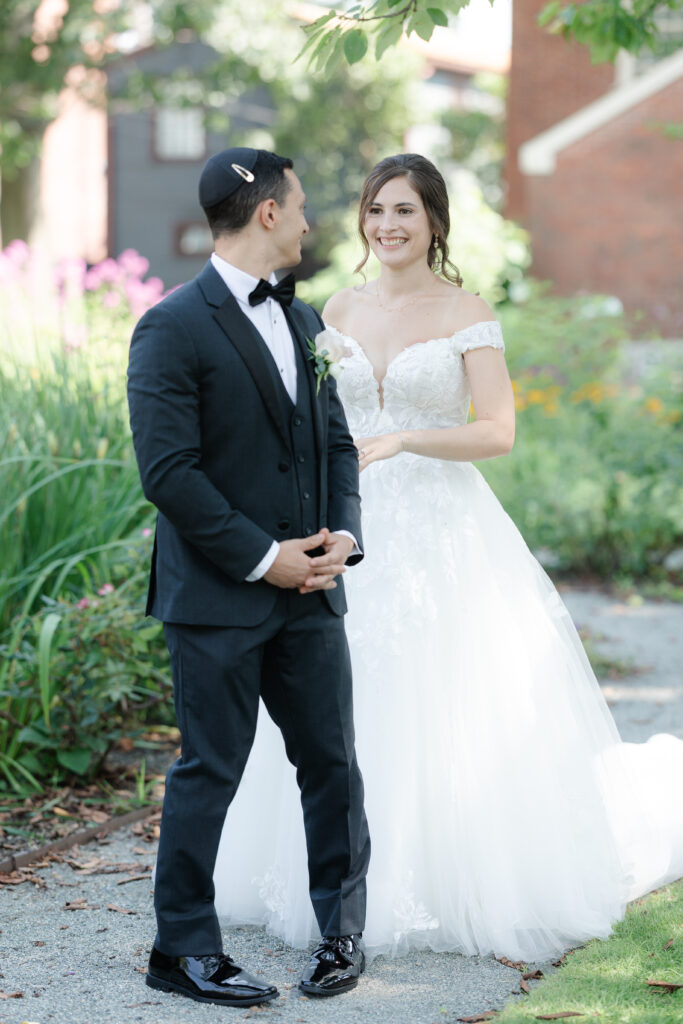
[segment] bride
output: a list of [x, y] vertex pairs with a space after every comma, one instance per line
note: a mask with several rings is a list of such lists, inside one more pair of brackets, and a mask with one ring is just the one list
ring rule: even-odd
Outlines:
[[[459, 274], [448, 257], [449, 212], [445, 181], [423, 156], [403, 154], [380, 161], [364, 183], [358, 224], [367, 259], [370, 248], [382, 266], [377, 279], [334, 295], [325, 308], [326, 348], [340, 352], [339, 391], [359, 450], [366, 558], [346, 573], [358, 751], [373, 847], [364, 938], [369, 955], [426, 948], [540, 961], [609, 931], [629, 900], [683, 873], [683, 815], [677, 810], [683, 779], [683, 742], [661, 735], [640, 746], [622, 743], [566, 608], [473, 462], [509, 453], [514, 439], [514, 408], [500, 328], [484, 300], [463, 290]], [[262, 923], [294, 946], [318, 938], [307, 890], [306, 855], [298, 792], [278, 731], [262, 712], [253, 752], [225, 825], [215, 876], [217, 909], [227, 923]], [[476, 419], [467, 422], [471, 399]]]

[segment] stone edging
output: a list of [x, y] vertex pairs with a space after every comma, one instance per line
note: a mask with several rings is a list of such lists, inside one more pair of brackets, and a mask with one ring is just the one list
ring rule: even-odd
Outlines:
[[103, 823], [70, 834], [50, 843], [18, 854], [14, 854], [0, 862], [0, 874], [9, 874], [24, 867], [48, 854], [68, 849], [88, 842], [102, 834], [107, 834], [125, 826], [147, 818], [160, 809], [161, 804], [152, 804], [119, 816], [115, 816]]

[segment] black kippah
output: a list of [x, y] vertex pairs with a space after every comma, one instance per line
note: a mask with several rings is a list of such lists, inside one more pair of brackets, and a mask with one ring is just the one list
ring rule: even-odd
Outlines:
[[258, 150], [244, 147], [235, 147], [223, 151], [211, 157], [207, 162], [200, 177], [199, 186], [199, 203], [205, 209], [214, 206], [226, 199], [239, 187], [254, 181], [253, 169], [258, 157]]

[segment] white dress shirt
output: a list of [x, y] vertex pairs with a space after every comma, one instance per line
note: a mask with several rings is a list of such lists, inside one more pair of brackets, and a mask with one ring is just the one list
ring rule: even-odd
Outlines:
[[[297, 399], [297, 371], [294, 344], [286, 318], [280, 303], [270, 297], [255, 307], [249, 304], [249, 295], [258, 284], [258, 279], [229, 263], [214, 252], [211, 256], [211, 263], [238, 302], [241, 310], [259, 332], [271, 353], [281, 375], [283, 383], [294, 405]], [[280, 546], [278, 541], [274, 541], [264, 557], [246, 578], [249, 583], [262, 578], [276, 559]], [[348, 531], [340, 530], [336, 533], [347, 536], [354, 541], [354, 553], [361, 553], [354, 536]], [[270, 283], [277, 284], [277, 277], [272, 273]]]

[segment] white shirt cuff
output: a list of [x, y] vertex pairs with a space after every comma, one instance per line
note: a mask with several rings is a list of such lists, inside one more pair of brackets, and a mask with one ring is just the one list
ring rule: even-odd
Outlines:
[[254, 582], [261, 579], [273, 564], [279, 552], [280, 546], [277, 541], [274, 541], [266, 554], [258, 564], [245, 579], [246, 582]]
[[349, 557], [352, 555], [362, 555], [363, 553], [359, 547], [356, 539], [354, 535], [348, 531], [344, 530], [338, 530], [334, 531], [331, 531], [339, 535], [345, 536], [353, 541], [354, 547], [347, 557]]

